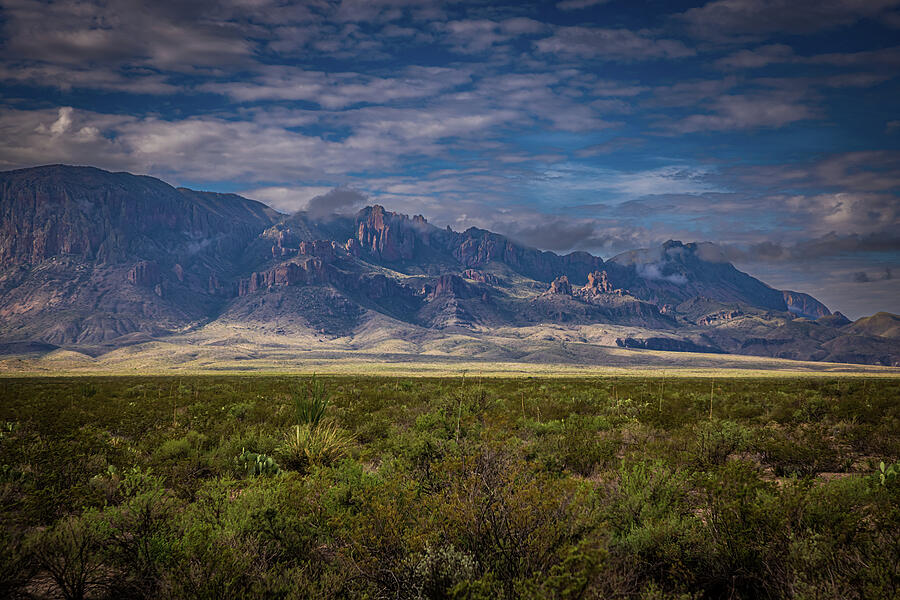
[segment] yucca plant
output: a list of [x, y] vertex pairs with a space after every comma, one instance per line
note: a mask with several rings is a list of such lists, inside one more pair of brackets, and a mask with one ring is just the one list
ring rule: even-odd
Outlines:
[[293, 391], [293, 401], [298, 425], [308, 425], [312, 428], [316, 428], [323, 418], [329, 402], [329, 396], [325, 387], [324, 383], [313, 375], [304, 392], [295, 388]]
[[295, 426], [286, 434], [286, 438], [281, 450], [285, 464], [298, 469], [303, 469], [313, 464], [331, 465], [345, 455], [350, 447], [352, 439], [346, 432], [333, 423], [323, 422], [315, 426], [304, 424]]

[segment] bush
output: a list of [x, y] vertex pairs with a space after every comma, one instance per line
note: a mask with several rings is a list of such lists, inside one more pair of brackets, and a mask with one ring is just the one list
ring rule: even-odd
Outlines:
[[38, 566], [46, 571], [62, 596], [67, 600], [81, 600], [109, 586], [114, 577], [105, 560], [104, 549], [107, 540], [98, 524], [97, 512], [89, 511], [83, 515], [63, 518], [49, 529], [35, 532], [28, 541], [28, 552]]
[[724, 464], [728, 457], [745, 449], [749, 440], [748, 430], [734, 421], [714, 419], [700, 423], [693, 428], [695, 440], [692, 452], [695, 465], [701, 468], [705, 468]]
[[423, 553], [406, 559], [405, 564], [409, 574], [411, 597], [419, 599], [439, 600], [449, 597], [451, 592], [459, 585], [477, 578], [477, 567], [474, 557], [470, 554], [459, 551], [451, 545], [436, 547], [428, 545]]
[[851, 461], [841, 455], [827, 428], [820, 425], [800, 425], [793, 429], [784, 427], [768, 427], [759, 434], [755, 446], [762, 456], [762, 462], [773, 468], [776, 476], [789, 476], [810, 477], [823, 472], [838, 472], [846, 469]]
[[542, 434], [536, 444], [535, 455], [545, 463], [548, 468], [558, 471], [567, 470], [583, 476], [590, 476], [596, 468], [605, 468], [612, 463], [621, 444], [621, 434], [604, 430], [608, 428], [608, 423], [604, 417], [590, 417], [574, 414], [561, 422], [555, 421], [537, 429]]

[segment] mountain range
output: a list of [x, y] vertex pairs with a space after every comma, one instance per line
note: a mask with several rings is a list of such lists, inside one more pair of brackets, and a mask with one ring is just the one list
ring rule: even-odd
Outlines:
[[0, 173], [0, 354], [48, 353], [61, 348], [92, 356], [173, 337], [191, 344], [278, 346], [287, 340], [347, 351], [463, 355], [482, 360], [581, 360], [577, 345], [728, 354], [900, 366], [900, 318], [885, 312], [852, 322], [806, 293], [775, 289], [735, 268], [714, 244], [669, 241], [658, 247], [630, 251], [606, 260], [582, 251], [563, 255], [528, 247], [504, 236], [474, 227], [461, 232], [432, 226], [422, 215], [407, 217], [374, 204], [351, 215], [282, 214], [261, 203], [238, 196], [176, 188], [154, 178], [85, 167], [54, 165]]

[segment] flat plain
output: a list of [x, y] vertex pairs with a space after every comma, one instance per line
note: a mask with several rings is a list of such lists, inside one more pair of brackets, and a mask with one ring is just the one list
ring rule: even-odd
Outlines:
[[719, 370], [703, 377], [649, 367], [643, 372], [540, 376], [554, 367], [535, 368], [532, 376], [505, 376], [500, 366], [484, 376], [473, 369], [458, 377], [428, 377], [420, 364], [405, 364], [404, 374], [419, 370], [419, 376], [260, 374], [15, 377], [0, 378], [0, 531], [0, 596], [83, 598], [305, 598], [892, 598], [900, 589], [900, 378], [858, 371], [853, 377], [796, 370], [777, 376], [750, 369], [741, 378]]

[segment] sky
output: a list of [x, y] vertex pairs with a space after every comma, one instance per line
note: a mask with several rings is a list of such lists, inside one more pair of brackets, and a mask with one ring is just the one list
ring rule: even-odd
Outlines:
[[287, 212], [333, 204], [344, 211], [374, 202], [460, 231], [473, 225], [502, 233], [526, 244], [558, 252], [585, 250], [604, 257], [672, 239], [718, 243], [736, 266], [777, 288], [807, 292], [852, 318], [884, 310], [900, 314], [900, 0], [562, 0], [551, 2], [438, 2], [431, 0], [366, 0], [80, 1], [0, 0], [0, 170], [56, 163], [79, 164], [156, 176], [174, 185], [241, 194]]

